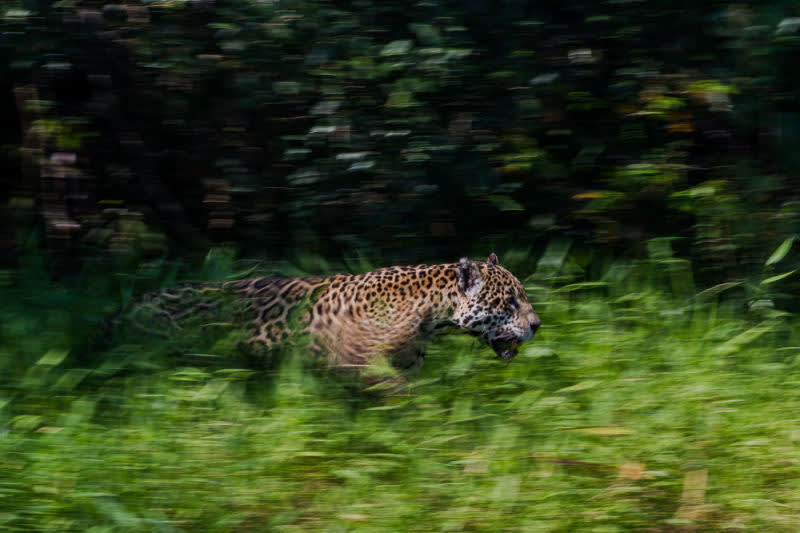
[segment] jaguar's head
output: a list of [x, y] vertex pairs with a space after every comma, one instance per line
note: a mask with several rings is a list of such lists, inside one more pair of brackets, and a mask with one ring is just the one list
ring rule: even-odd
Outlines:
[[456, 266], [456, 276], [459, 294], [458, 302], [453, 317], [453, 322], [486, 342], [502, 360], [510, 360], [514, 358], [520, 345], [533, 337], [541, 322], [528, 300], [522, 283], [506, 269], [499, 265], [497, 257], [493, 252], [485, 262], [469, 260], [463, 257]]

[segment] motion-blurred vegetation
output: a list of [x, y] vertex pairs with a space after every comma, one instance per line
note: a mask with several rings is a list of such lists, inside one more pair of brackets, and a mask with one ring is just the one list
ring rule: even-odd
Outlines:
[[573, 268], [579, 254], [564, 243], [549, 246], [525, 284], [547, 324], [513, 362], [498, 361], [490, 350], [467, 336], [444, 337], [432, 345], [422, 369], [407, 391], [382, 398], [362, 394], [314, 367], [302, 347], [289, 352], [276, 364], [235, 359], [230, 335], [210, 345], [197, 338], [196, 351], [169, 358], [163, 341], [143, 339], [114, 347], [77, 366], [66, 351], [77, 316], [112, 304], [115, 299], [92, 287], [66, 287], [39, 277], [35, 286], [7, 287], [0, 305], [1, 407], [0, 525], [17, 530], [390, 530], [672, 530], [686, 528], [791, 531], [797, 528], [800, 428], [797, 418], [800, 344], [792, 318], [772, 305], [768, 288], [782, 283], [766, 277], [759, 283], [724, 283], [701, 291], [692, 284], [692, 265], [671, 255], [668, 239], [648, 242], [649, 260], [610, 263], [598, 279], [586, 282]]
[[[78, 0], [7, 0], [0, 10], [0, 526], [14, 530], [555, 530], [798, 530], [800, 489], [796, 322], [800, 165], [800, 93], [795, 66], [800, 37], [797, 2], [450, 2], [229, 0], [97, 2]], [[241, 358], [236, 328], [186, 333], [193, 350], [174, 358], [169, 342], [141, 338], [87, 351], [101, 320], [142, 290], [184, 281], [363, 270], [398, 263], [453, 261], [464, 254], [483, 258], [492, 250], [524, 282], [544, 327], [513, 363], [502, 363], [471, 339], [453, 336], [435, 342], [419, 375], [404, 393], [371, 398], [314, 367], [300, 346], [271, 361]]]

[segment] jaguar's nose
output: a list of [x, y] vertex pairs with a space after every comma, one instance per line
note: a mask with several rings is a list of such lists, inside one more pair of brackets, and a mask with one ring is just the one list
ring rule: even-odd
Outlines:
[[534, 315], [533, 319], [530, 323], [530, 327], [533, 333], [534, 332], [535, 333], [539, 328], [541, 324], [541, 321], [538, 315]]

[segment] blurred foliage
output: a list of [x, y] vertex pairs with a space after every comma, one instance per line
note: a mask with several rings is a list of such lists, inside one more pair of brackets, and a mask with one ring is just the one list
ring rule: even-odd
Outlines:
[[[622, 530], [745, 529], [794, 532], [798, 527], [799, 389], [794, 373], [800, 363], [800, 342], [791, 317], [768, 303], [781, 280], [728, 283], [697, 291], [692, 264], [675, 256], [670, 238], [647, 241], [647, 259], [607, 263], [594, 281], [586, 281], [578, 266], [586, 261], [585, 252], [568, 241], [553, 241], [534, 265], [526, 252], [507, 254], [533, 273], [524, 282], [546, 324], [513, 362], [502, 362], [470, 336], [448, 336], [431, 345], [425, 365], [406, 391], [381, 398], [363, 394], [315, 367], [302, 347], [291, 349], [272, 365], [234, 358], [235, 331], [211, 343], [205, 334], [194, 339], [196, 349], [175, 358], [161, 339], [132, 338], [77, 366], [66, 348], [72, 337], [83, 337], [71, 320], [89, 308], [111, 306], [115, 299], [99, 287], [70, 287], [36, 278], [37, 290], [23, 286], [36, 267], [17, 273], [0, 295], [0, 524], [8, 530], [320, 530]], [[222, 276], [242, 266], [215, 252], [209, 269]], [[764, 260], [766, 269], [785, 260], [791, 241]]]
[[796, 141], [800, 130], [793, 56], [800, 39], [794, 4], [782, 1], [725, 3], [605, 2], [422, 2], [274, 0], [182, 1], [113, 3], [19, 0], [5, 3], [0, 18], [0, 56], [3, 128], [4, 247], [13, 251], [31, 230], [40, 229], [60, 266], [70, 272], [98, 254], [143, 258], [199, 252], [214, 244], [232, 244], [249, 256], [282, 258], [296, 249], [337, 257], [366, 253], [379, 264], [431, 258], [453, 259], [473, 246], [484, 256], [489, 245], [541, 245], [557, 234], [603, 245], [610, 253], [641, 256], [643, 239], [663, 235], [684, 237], [681, 250], [712, 283], [718, 275], [741, 275], [757, 257], [798, 230]]
[[[0, 8], [0, 527], [12, 530], [543, 530], [797, 530], [800, 493], [796, 323], [800, 217], [800, 91], [796, 72], [800, 19], [796, 2], [522, 1], [135, 0], [119, 4], [81, 0], [6, 0]], [[180, 281], [365, 270], [394, 263], [485, 257], [492, 250], [524, 281], [544, 326], [514, 362], [502, 363], [468, 337], [445, 337], [431, 346], [425, 367], [404, 393], [375, 398], [318, 369], [297, 346], [267, 361], [242, 358], [236, 325], [185, 331], [180, 339], [125, 338], [101, 350], [87, 351], [98, 323], [141, 291]]]

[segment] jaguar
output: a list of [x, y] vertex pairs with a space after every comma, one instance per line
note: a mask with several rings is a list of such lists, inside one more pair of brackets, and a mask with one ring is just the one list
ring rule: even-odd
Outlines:
[[246, 344], [259, 349], [269, 349], [291, 342], [293, 333], [300, 329], [310, 336], [314, 351], [326, 353], [332, 364], [342, 367], [368, 367], [378, 357], [385, 357], [396, 369], [408, 369], [421, 363], [423, 344], [436, 334], [447, 330], [460, 330], [480, 338], [503, 360], [513, 360], [521, 344], [531, 339], [540, 326], [540, 320], [529, 301], [522, 283], [499, 263], [493, 252], [485, 262], [462, 258], [456, 263], [386, 267], [360, 274], [342, 274], [285, 278], [268, 277], [215, 283], [190, 284], [145, 294], [118, 317], [138, 325], [141, 330], [165, 335], [184, 327], [188, 315], [209, 323], [218, 318], [224, 302], [234, 302], [228, 306], [233, 323], [244, 325], [248, 332]]

